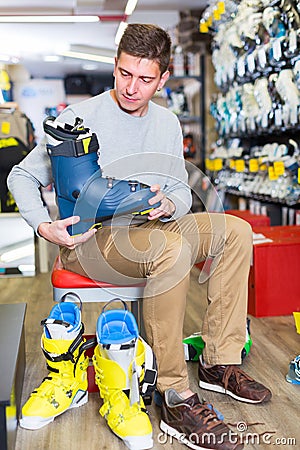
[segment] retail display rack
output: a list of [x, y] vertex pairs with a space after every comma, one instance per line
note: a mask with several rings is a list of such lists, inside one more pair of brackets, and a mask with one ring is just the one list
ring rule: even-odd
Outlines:
[[[219, 91], [211, 101], [210, 112], [215, 120], [218, 137], [211, 150], [206, 156], [206, 171], [218, 190], [224, 192], [230, 207], [235, 207], [242, 197], [247, 202], [255, 200], [265, 207], [272, 216], [273, 224], [283, 224], [283, 213], [287, 207], [290, 225], [295, 224], [300, 203], [300, 159], [299, 155], [300, 135], [300, 14], [298, 2], [285, 2], [273, 1], [263, 6], [264, 2], [228, 2], [223, 2], [211, 2], [209, 9], [205, 11], [200, 22], [200, 30], [212, 33], [212, 60], [215, 71], [214, 80]], [[221, 3], [224, 7], [218, 15], [213, 11]]]

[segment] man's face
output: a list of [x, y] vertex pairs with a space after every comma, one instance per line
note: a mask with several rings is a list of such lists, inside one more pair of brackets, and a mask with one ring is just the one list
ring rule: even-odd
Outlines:
[[133, 116], [142, 116], [146, 114], [149, 101], [157, 90], [162, 88], [169, 76], [169, 72], [167, 71], [161, 75], [158, 63], [155, 61], [132, 56], [126, 53], [122, 52], [118, 60], [116, 59], [114, 71], [115, 83], [115, 89], [113, 93], [114, 98], [122, 109]]

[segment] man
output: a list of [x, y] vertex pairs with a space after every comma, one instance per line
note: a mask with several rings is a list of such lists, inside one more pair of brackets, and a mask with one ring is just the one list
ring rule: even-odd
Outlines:
[[114, 70], [115, 84], [114, 89], [67, 108], [59, 117], [60, 122], [73, 123], [76, 116], [84, 119], [84, 123], [97, 135], [100, 145], [99, 164], [103, 171], [103, 175], [120, 179], [135, 179], [150, 186], [154, 196], [149, 201], [150, 206], [160, 202], [147, 216], [121, 217], [103, 223], [102, 229], [92, 229], [78, 236], [71, 236], [66, 228], [80, 220], [78, 216], [52, 221], [40, 197], [39, 187], [52, 183], [50, 162], [44, 143], [39, 144], [10, 174], [8, 183], [23, 216], [41, 237], [59, 245], [62, 263], [66, 269], [101, 280], [112, 282], [146, 279], [143, 306], [144, 321], [147, 340], [156, 355], [158, 366], [158, 380], [157, 387], [163, 398], [161, 428], [179, 439], [184, 433], [187, 446], [191, 443], [188, 436], [193, 436], [195, 448], [201, 448], [206, 432], [215, 434], [215, 449], [241, 449], [243, 444], [232, 443], [229, 438], [216, 439], [228, 434], [229, 429], [207, 405], [203, 405], [190, 389], [182, 342], [182, 332], [190, 270], [194, 263], [200, 262], [209, 256], [214, 258], [208, 286], [208, 305], [202, 332], [205, 343], [204, 360], [199, 362], [199, 377], [205, 388], [226, 393], [241, 401], [259, 403], [270, 399], [271, 391], [242, 372], [238, 366], [241, 362], [241, 351], [244, 345], [247, 304], [247, 284], [252, 248], [252, 231], [247, 223], [235, 217], [219, 214], [188, 214], [191, 204], [191, 196], [184, 165], [182, 133], [178, 118], [166, 109], [155, 104], [151, 100], [156, 91], [162, 89], [169, 76], [168, 67], [170, 56], [171, 42], [167, 32], [153, 25], [129, 24], [123, 36], [118, 49]]

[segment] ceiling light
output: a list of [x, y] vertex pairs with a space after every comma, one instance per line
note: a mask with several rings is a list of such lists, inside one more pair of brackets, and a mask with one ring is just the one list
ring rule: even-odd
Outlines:
[[119, 25], [118, 29], [116, 33], [115, 40], [115, 44], [118, 45], [124, 32], [128, 25], [126, 22], [122, 21], [121, 21]]
[[99, 22], [100, 20], [99, 16], [95, 15], [48, 15], [44, 16], [40, 15], [19, 15], [21, 16], [13, 15], [2, 15], [0, 18], [0, 23], [74, 23], [81, 22], [79, 23]]
[[103, 48], [94, 46], [86, 45], [75, 44], [71, 44], [70, 48], [67, 50], [63, 49], [57, 52], [59, 55], [67, 57], [80, 59], [111, 64], [114, 64], [116, 51], [111, 49]]
[[132, 14], [137, 4], [138, 0], [128, 0], [125, 10], [125, 15], [129, 16], [130, 15]]
[[86, 53], [71, 51], [65, 51], [60, 53], [62, 54], [60, 55], [67, 57], [87, 60], [99, 62], [110, 64], [114, 64], [115, 62], [115, 58], [113, 57], [95, 54]]

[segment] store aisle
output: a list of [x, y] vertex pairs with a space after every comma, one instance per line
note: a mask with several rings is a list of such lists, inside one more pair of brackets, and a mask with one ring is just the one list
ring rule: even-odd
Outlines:
[[[243, 404], [223, 395], [201, 390], [197, 383], [197, 363], [188, 363], [191, 383], [195, 390], [224, 414], [226, 421], [232, 424], [232, 439], [239, 439], [243, 435], [248, 442], [247, 449], [268, 449], [272, 443], [276, 448], [295, 449], [300, 447], [299, 413], [300, 397], [300, 386], [291, 385], [284, 381], [290, 359], [300, 353], [300, 338], [296, 333], [293, 317], [258, 318], [251, 318], [251, 330], [254, 343], [249, 356], [245, 360], [244, 365], [245, 371], [272, 389], [273, 395], [271, 402], [266, 405], [255, 405]], [[19, 428], [17, 434], [16, 450], [80, 450], [88, 446], [90, 450], [125, 450], [126, 448], [108, 429], [103, 418], [98, 413], [100, 402], [98, 394], [94, 393], [89, 396], [88, 404], [78, 409], [71, 410], [59, 417], [49, 426], [37, 431], [30, 431]], [[47, 273], [38, 275], [34, 278], [12, 278], [0, 279], [0, 288], [1, 292], [0, 303], [27, 303], [25, 327], [26, 337], [26, 353], [27, 363], [22, 397], [24, 402], [34, 387], [38, 386], [47, 372], [40, 345], [41, 328], [40, 321], [47, 316], [53, 304], [50, 277]], [[200, 329], [205, 293], [205, 286], [198, 286], [198, 268], [192, 271], [191, 287], [189, 292], [188, 305], [185, 321], [185, 336]], [[151, 405], [149, 411], [154, 430], [154, 449], [179, 450], [186, 448], [177, 441], [173, 441], [158, 430], [160, 412], [158, 407]], [[101, 310], [101, 304], [84, 305], [83, 320], [87, 333], [94, 331], [96, 319]]]

